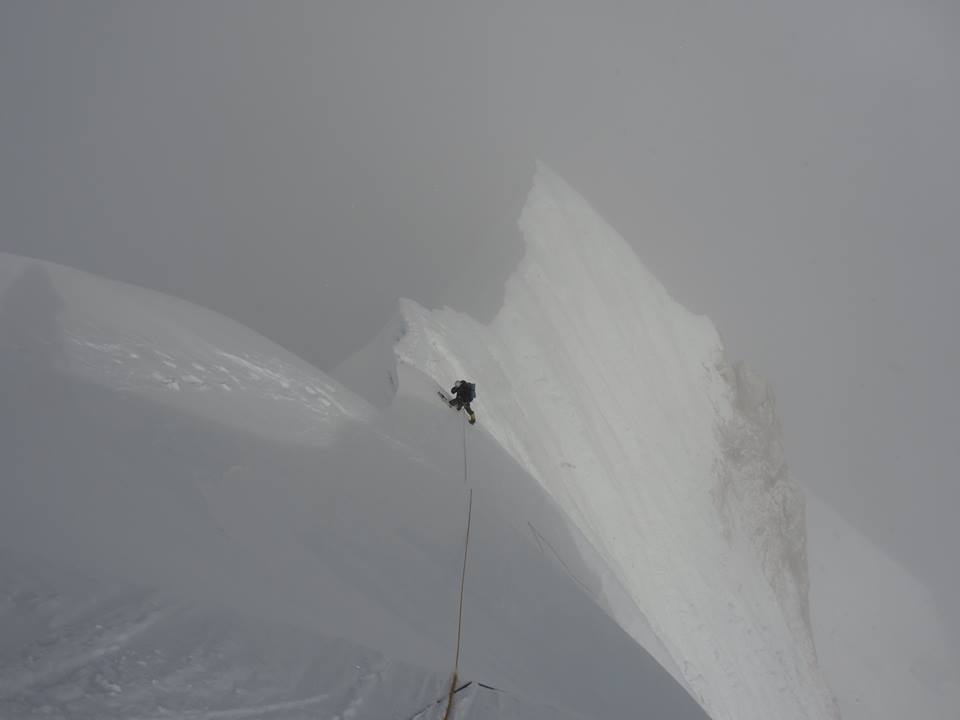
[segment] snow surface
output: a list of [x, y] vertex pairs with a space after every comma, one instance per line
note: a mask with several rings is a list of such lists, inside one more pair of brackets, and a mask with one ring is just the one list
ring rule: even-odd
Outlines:
[[[51, 264], [0, 254], [0, 707], [0, 718], [440, 718], [453, 659], [468, 492], [473, 498], [464, 608], [457, 718], [706, 718], [692, 694], [714, 720], [839, 718], [814, 650], [808, 592], [805, 502], [786, 471], [772, 392], [747, 366], [729, 364], [714, 326], [675, 303], [619, 236], [561, 178], [540, 167], [521, 220], [527, 252], [506, 288], [504, 307], [488, 327], [450, 309], [431, 311], [403, 300], [393, 321], [331, 378], [248, 329], [189, 303]], [[919, 716], [946, 720], [958, 705], [957, 673], [923, 589], [839, 519], [813, 505], [813, 612], [820, 653], [847, 720]], [[462, 376], [477, 382], [479, 423], [473, 428], [439, 402], [435, 392]], [[896, 621], [904, 611], [917, 619], [909, 631]], [[885, 600], [863, 613], [864, 593]]]
[[479, 422], [556, 501], [578, 529], [582, 556], [595, 567], [602, 586], [596, 597], [628, 631], [677, 673], [715, 720], [838, 718], [837, 709], [817, 664], [809, 621], [803, 499], [784, 464], [773, 398], [765, 383], [743, 366], [729, 365], [713, 324], [676, 304], [623, 240], [575, 191], [545, 167], [540, 167], [520, 222], [526, 245], [525, 256], [507, 284], [503, 308], [489, 327], [450, 309], [428, 311], [409, 301], [402, 302], [397, 317], [371, 345], [349, 360], [334, 374], [378, 406], [386, 406], [403, 368], [414, 368], [446, 385], [461, 376], [477, 382]]
[[951, 654], [944, 626], [930, 592], [897, 563], [883, 553], [827, 505], [810, 496], [808, 519], [810, 543], [811, 607], [819, 659], [834, 688], [845, 720], [897, 720], [908, 717], [930, 720], [954, 720], [960, 707], [960, 659]]
[[459, 675], [472, 684], [459, 693], [455, 718], [647, 717], [698, 720], [707, 717], [683, 687], [595, 601], [611, 575], [534, 478], [481, 426], [471, 428], [437, 400], [435, 381], [408, 365], [394, 377], [396, 393], [383, 411], [247, 328], [189, 303], [47, 263], [0, 254], [0, 458], [0, 718], [438, 718], [453, 662], [469, 490], [474, 491]]

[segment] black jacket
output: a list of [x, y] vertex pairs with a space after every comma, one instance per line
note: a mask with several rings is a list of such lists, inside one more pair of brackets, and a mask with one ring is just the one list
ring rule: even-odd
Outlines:
[[471, 401], [476, 397], [475, 390], [475, 384], [460, 379], [451, 389], [451, 393], [455, 395], [457, 399], [463, 403], [467, 403]]

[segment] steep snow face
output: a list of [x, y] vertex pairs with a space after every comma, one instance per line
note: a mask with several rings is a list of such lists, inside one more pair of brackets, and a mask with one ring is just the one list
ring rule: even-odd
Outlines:
[[[379, 341], [399, 337], [394, 352], [400, 365], [412, 365], [445, 385], [462, 376], [477, 382], [479, 423], [554, 497], [601, 560], [610, 593], [606, 604], [624, 628], [651, 627], [713, 719], [832, 718], [838, 714], [817, 666], [808, 620], [803, 503], [784, 466], [772, 394], [748, 369], [729, 365], [713, 324], [676, 304], [623, 240], [576, 192], [548, 169], [540, 167], [520, 221], [526, 244], [525, 257], [507, 284], [503, 308], [489, 327], [449, 309], [429, 312], [410, 302], [402, 302], [399, 317]], [[628, 603], [613, 593], [620, 586], [627, 590]]]

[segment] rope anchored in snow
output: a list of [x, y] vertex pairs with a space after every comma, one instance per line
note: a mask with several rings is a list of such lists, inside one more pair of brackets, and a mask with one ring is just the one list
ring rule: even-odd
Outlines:
[[[422, 708], [407, 719], [409, 720], [416, 720], [428, 710], [443, 702], [443, 698], [441, 698]], [[470, 680], [456, 688], [453, 692], [455, 694], [459, 693], [474, 683]]]
[[[497, 693], [504, 693], [505, 691], [490, 685], [480, 682], [468, 681], [456, 687], [452, 694], [458, 695], [463, 691], [472, 686]], [[441, 697], [430, 704], [423, 707], [406, 720], [416, 720], [422, 716], [427, 711], [443, 702], [444, 698]]]

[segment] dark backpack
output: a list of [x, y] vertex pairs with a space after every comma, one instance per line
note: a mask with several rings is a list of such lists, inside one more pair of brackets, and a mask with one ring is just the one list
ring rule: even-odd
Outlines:
[[475, 384], [465, 381], [459, 381], [454, 387], [454, 391], [458, 399], [459, 399], [463, 402], [469, 402], [476, 398], [475, 388]]

